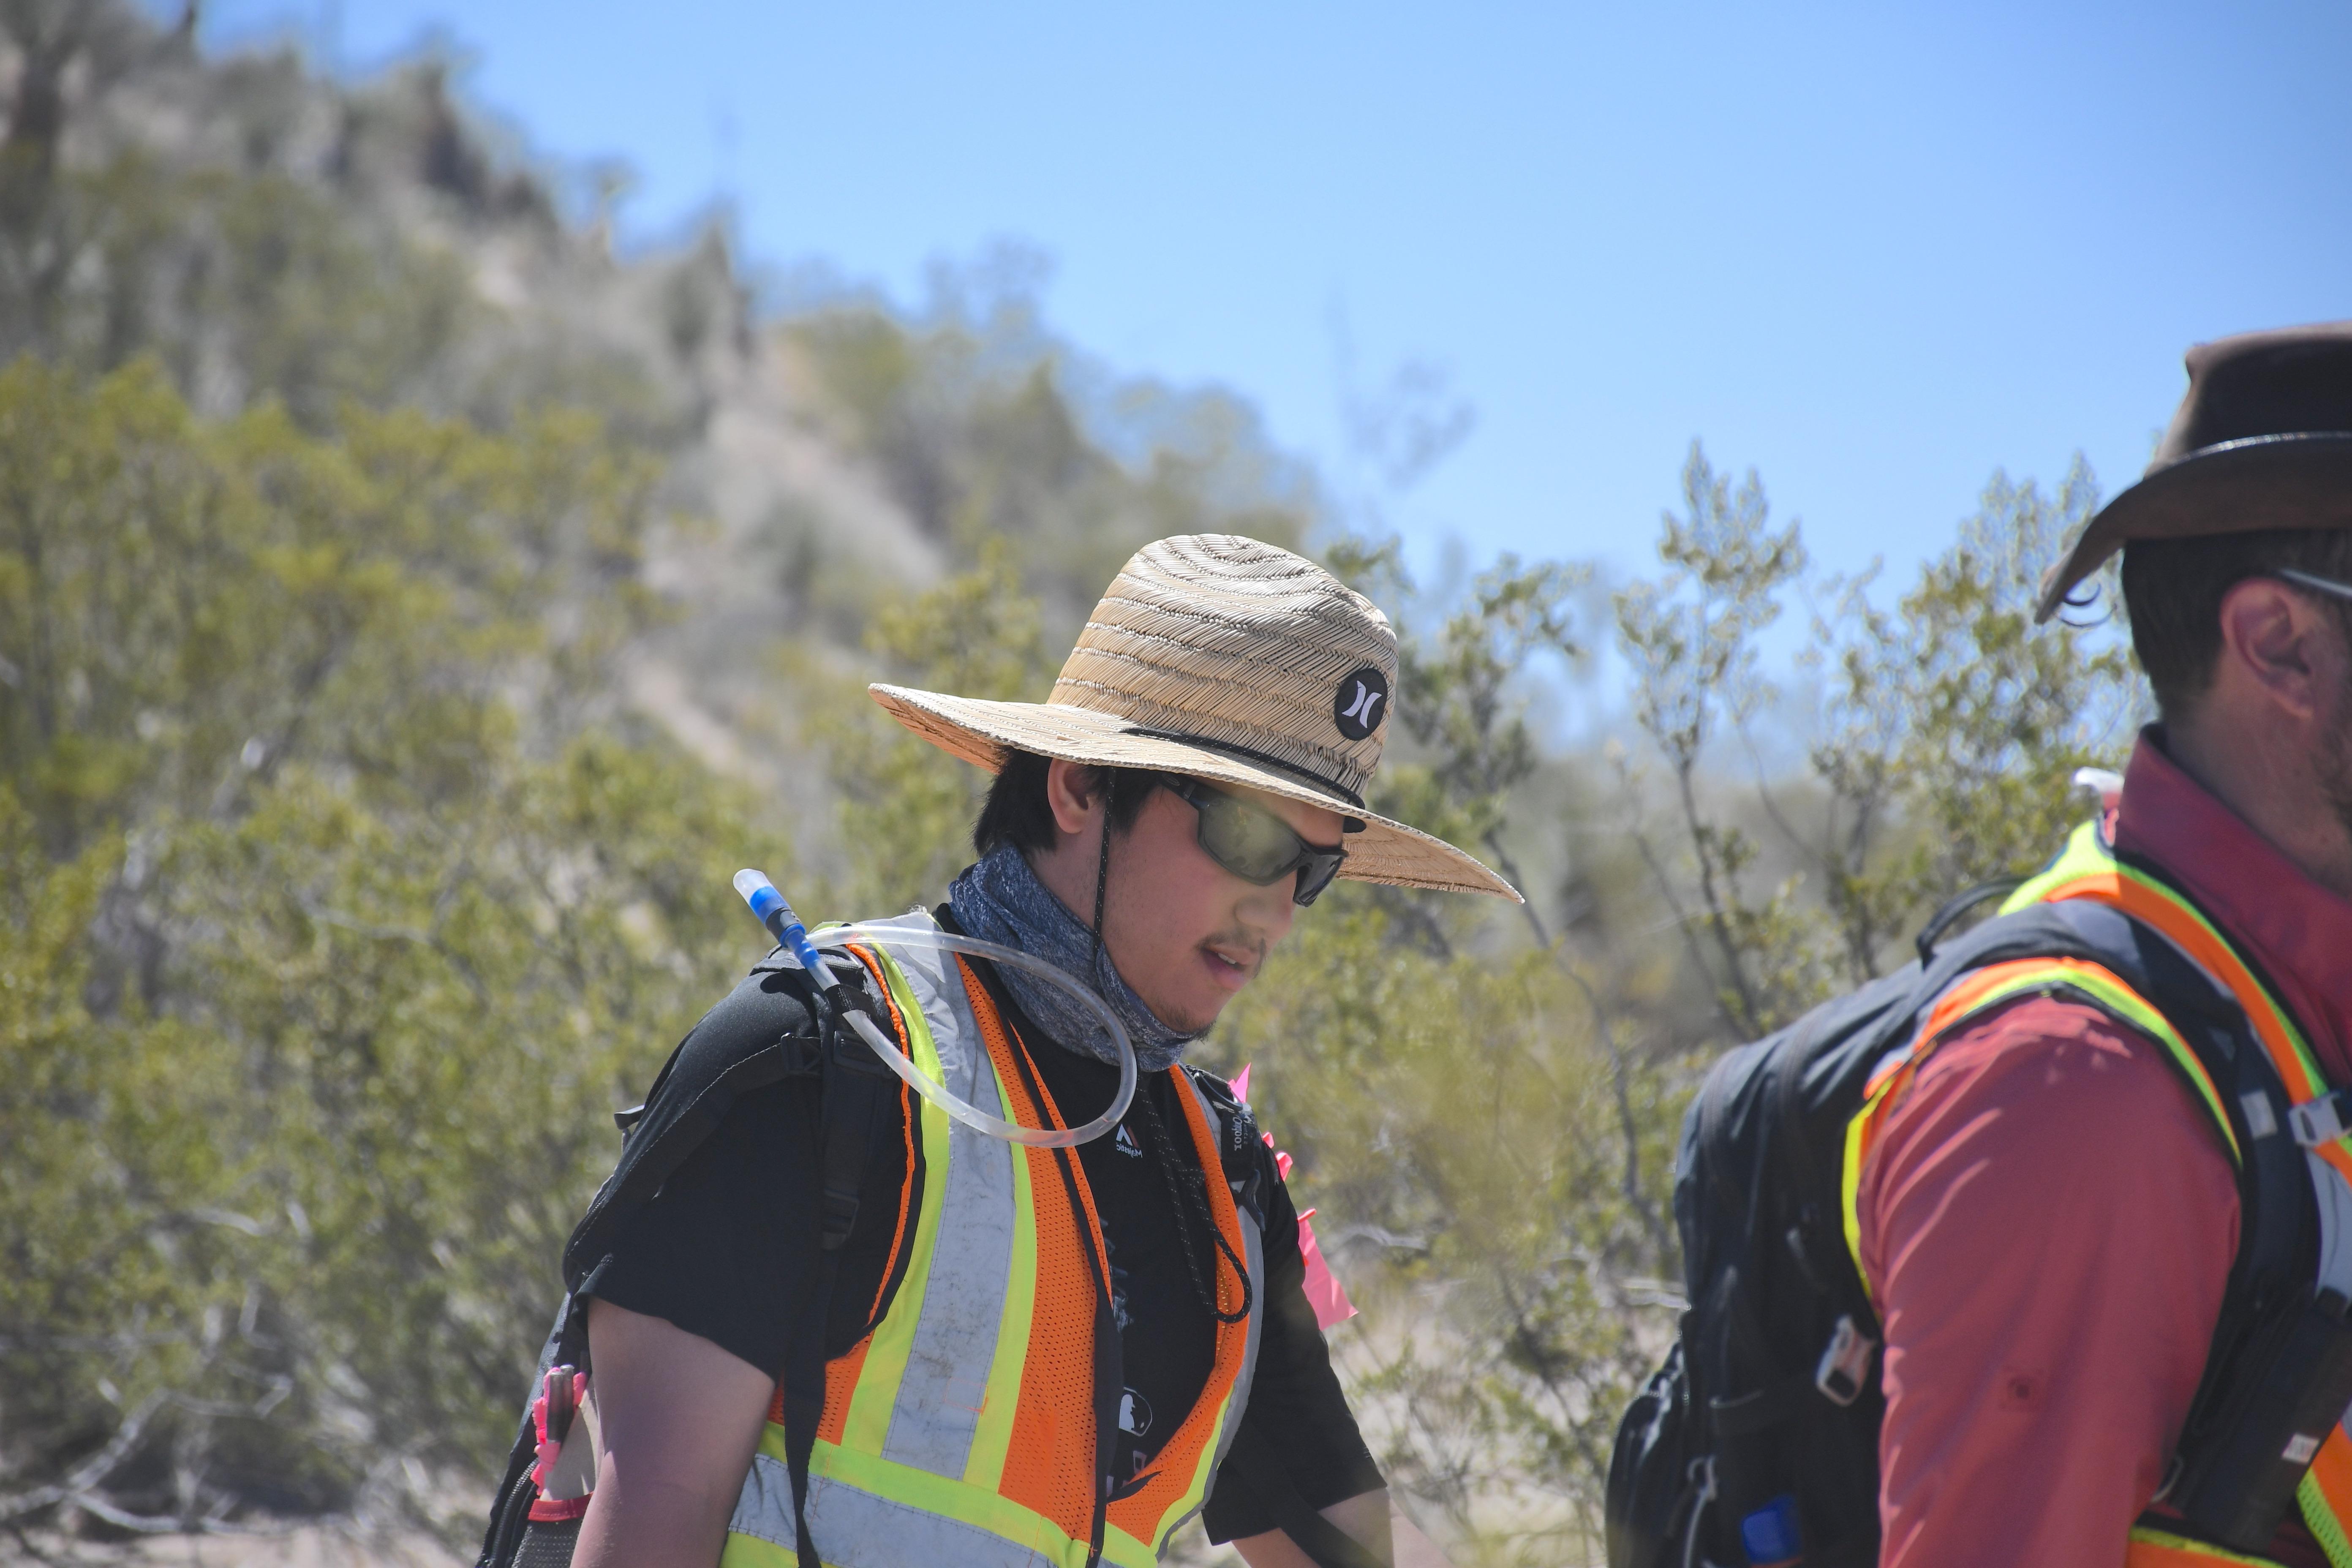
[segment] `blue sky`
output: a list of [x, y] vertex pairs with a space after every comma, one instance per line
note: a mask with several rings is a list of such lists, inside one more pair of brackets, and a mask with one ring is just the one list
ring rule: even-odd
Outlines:
[[2079, 447], [2111, 492], [2135, 476], [2180, 392], [2179, 352], [2193, 340], [2252, 327], [2352, 315], [2352, 5], [2337, 4], [1607, 5], [991, 5], [620, 4], [614, 0], [209, 0], [206, 32], [216, 43], [290, 30], [360, 73], [434, 36], [470, 59], [469, 91], [552, 158], [622, 158], [639, 174], [624, 217], [639, 235], [669, 233], [724, 196], [754, 259], [778, 267], [814, 258], [915, 300], [928, 262], [1013, 237], [1050, 255], [1053, 324], [1119, 371], [1228, 385], [1261, 407], [1276, 438], [1345, 481], [1340, 337], [1367, 384], [1410, 358], [1442, 363], [1478, 416], [1473, 435], [1395, 512], [1424, 564], [1451, 535], [1481, 559], [1500, 549], [1639, 565], [1694, 436], [1721, 465], [1759, 468], [1780, 514], [1801, 514], [1817, 558], [1845, 570], [1883, 553], [1898, 571], [1945, 542], [1995, 466], [2053, 481]]

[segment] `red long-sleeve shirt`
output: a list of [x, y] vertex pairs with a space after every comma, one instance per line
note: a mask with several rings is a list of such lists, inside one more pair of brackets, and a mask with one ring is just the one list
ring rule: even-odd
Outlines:
[[[2101, 1568], [2123, 1563], [2130, 1524], [2151, 1499], [2196, 1389], [2236, 1245], [2239, 1217], [2232, 1170], [2210, 1123], [2151, 1039], [2086, 1006], [2031, 998], [1995, 1012], [1947, 1037], [1922, 1065], [1861, 1173], [1861, 1253], [1884, 1311], [1887, 1411], [1880, 1442], [1884, 1568], [1974, 1568], [1995, 1563]], [[2133, 755], [2115, 829], [2117, 846], [2159, 862], [2277, 984], [2332, 1080], [2352, 1084], [2352, 903], [2321, 888], [2172, 763], [2150, 731]], [[2295, 1568], [2326, 1561], [2299, 1525], [2287, 1527], [2271, 1554]]]

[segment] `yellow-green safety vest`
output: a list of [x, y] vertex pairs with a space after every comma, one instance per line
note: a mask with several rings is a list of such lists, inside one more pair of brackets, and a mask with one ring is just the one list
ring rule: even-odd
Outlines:
[[[2097, 963], [2074, 958], [2028, 958], [1984, 966], [1961, 977], [1933, 1003], [1909, 1042], [1873, 1068], [1861, 1108], [1847, 1124], [1841, 1193], [1845, 1237], [1863, 1281], [1857, 1200], [1862, 1170], [1889, 1112], [1937, 1041], [1968, 1020], [2025, 994], [2061, 995], [2097, 1006], [2157, 1041], [2180, 1070], [2211, 1119], [2233, 1163], [2243, 1163], [2236, 1134], [2209, 1072], [2162, 1012]], [[2218, 928], [2179, 890], [2116, 856], [2100, 820], [2080, 826], [2050, 866], [2013, 891], [2001, 905], [2003, 914], [2039, 902], [2091, 900], [2109, 905], [2158, 932], [2237, 1001], [2295, 1106], [2320, 1100], [2332, 1089], [2295, 1022]], [[2296, 1493], [2300, 1514], [2335, 1568], [2352, 1568], [2352, 1436], [2340, 1420], [2322, 1442]], [[2131, 1531], [2126, 1568], [2208, 1568], [2222, 1563], [2277, 1565], [2189, 1538], [2153, 1514]], [[2352, 1242], [2352, 1131], [2306, 1149], [2324, 1226], [2335, 1223]], [[2352, 1247], [2345, 1247], [2344, 1272], [2346, 1294], [2352, 1294]]]
[[[920, 1140], [920, 1200], [899, 1215], [900, 1285], [868, 1337], [828, 1365], [824, 1414], [810, 1465], [806, 1512], [812, 1542], [829, 1568], [1086, 1568], [1097, 1510], [1104, 1513], [1102, 1560], [1127, 1568], [1150, 1568], [1174, 1530], [1201, 1509], [1245, 1407], [1263, 1318], [1264, 1264], [1259, 1225], [1245, 1217], [1223, 1173], [1221, 1118], [1181, 1068], [1171, 1068], [1218, 1228], [1248, 1271], [1250, 1311], [1240, 1313], [1242, 1284], [1228, 1269], [1216, 1270], [1220, 1316], [1213, 1372], [1198, 1402], [1155, 1455], [1146, 1477], [1097, 1499], [1093, 1350], [1097, 1265], [1108, 1256], [1079, 1162], [986, 1137], [911, 1095], [907, 1136]], [[855, 947], [886, 996], [900, 1044], [919, 1068], [982, 1110], [1033, 1127], [1065, 1124], [1013, 1034], [966, 963], [952, 953], [911, 944], [893, 951]], [[782, 1568], [798, 1561], [780, 1390], [729, 1525], [721, 1568]], [[918, 911], [889, 923], [929, 928], [932, 918]]]

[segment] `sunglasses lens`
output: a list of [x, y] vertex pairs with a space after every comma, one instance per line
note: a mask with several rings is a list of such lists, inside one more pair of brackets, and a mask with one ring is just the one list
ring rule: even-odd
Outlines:
[[1253, 803], [1213, 790], [1195, 786], [1186, 796], [1199, 812], [1199, 843], [1223, 869], [1260, 886], [1270, 885], [1296, 869], [1298, 875], [1292, 897], [1297, 905], [1310, 904], [1336, 876], [1345, 858], [1344, 851], [1311, 847], [1276, 816]]
[[1345, 858], [1344, 851], [1311, 851], [1309, 857], [1300, 867], [1294, 899], [1295, 903], [1302, 907], [1312, 904], [1335, 879]]
[[1257, 885], [1267, 885], [1279, 879], [1296, 864], [1303, 843], [1294, 832], [1275, 816], [1233, 795], [1203, 791], [1197, 803], [1200, 814], [1200, 840], [1204, 849], [1226, 869]]

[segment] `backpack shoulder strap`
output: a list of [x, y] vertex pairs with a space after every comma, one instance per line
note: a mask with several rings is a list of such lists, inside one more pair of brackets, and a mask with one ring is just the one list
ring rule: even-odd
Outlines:
[[1263, 1178], [1268, 1164], [1258, 1127], [1250, 1106], [1234, 1093], [1229, 1080], [1189, 1063], [1181, 1066], [1209, 1108], [1217, 1128], [1219, 1154], [1224, 1178], [1244, 1211], [1263, 1229], [1266, 1198]]
[[[584, 1287], [620, 1228], [718, 1128], [736, 1101], [748, 1093], [790, 1078], [816, 1078], [826, 1084], [821, 1114], [827, 1145], [822, 1165], [827, 1188], [839, 1187], [847, 1201], [839, 1237], [811, 1275], [830, 1281], [824, 1259], [834, 1258], [855, 1216], [870, 1105], [856, 1134], [835, 1132], [836, 1100], [856, 1101], [856, 1094], [835, 1095], [824, 1069], [828, 1031], [824, 1001], [806, 974], [780, 949], [771, 953], [684, 1037], [660, 1069], [644, 1104], [615, 1116], [625, 1137], [622, 1153], [567, 1243], [562, 1262], [567, 1290], [538, 1361], [530, 1398], [554, 1365], [589, 1366]], [[477, 1568], [507, 1568], [520, 1550], [531, 1494], [529, 1479], [536, 1458], [536, 1435], [529, 1399], [490, 1516]], [[845, 985], [865, 995], [863, 967], [852, 964], [839, 972]], [[817, 1305], [821, 1411], [823, 1312], [831, 1291]], [[887, 1072], [853, 1036], [849, 1038], [877, 1073]], [[827, 1193], [828, 1237], [836, 1204]]]
[[663, 1067], [645, 1104], [616, 1118], [625, 1129], [623, 1153], [568, 1241], [564, 1255], [565, 1283], [575, 1290], [601, 1258], [618, 1224], [642, 1205], [714, 1131], [740, 1096], [788, 1078], [817, 1076], [821, 999], [797, 965], [772, 954], [689, 1031]]

